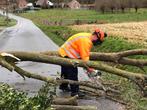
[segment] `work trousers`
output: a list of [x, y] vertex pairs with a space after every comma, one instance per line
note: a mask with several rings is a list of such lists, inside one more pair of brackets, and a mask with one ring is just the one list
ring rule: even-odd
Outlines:
[[[78, 81], [78, 68], [77, 67], [69, 66], [61, 66], [61, 76], [63, 79], [67, 79], [71, 80]], [[71, 93], [78, 93], [79, 89], [79, 85], [71, 84], [70, 85]], [[66, 83], [62, 84], [59, 86], [62, 88], [67, 88], [68, 86], [68, 84]]]

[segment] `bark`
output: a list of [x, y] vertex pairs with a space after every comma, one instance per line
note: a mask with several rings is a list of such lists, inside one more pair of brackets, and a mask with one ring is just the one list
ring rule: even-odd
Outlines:
[[78, 104], [77, 100], [78, 96], [73, 96], [75, 97], [67, 98], [54, 98], [52, 102], [52, 104], [57, 105], [72, 105], [77, 106]]
[[[15, 66], [14, 68], [15, 64], [11, 62], [12, 63], [7, 62], [3, 57], [0, 57], [0, 65], [6, 68], [10, 71], [13, 72], [11, 71], [15, 70]], [[25, 79], [24, 75], [18, 72], [19, 75], [24, 79]]]
[[[76, 106], [62, 105], [52, 105], [50, 106], [56, 110], [97, 110], [97, 107], [93, 106]], [[49, 108], [49, 110], [50, 110], [50, 109]]]
[[83, 92], [87, 92], [89, 94], [93, 96], [98, 96], [98, 97], [106, 95], [105, 94], [105, 92], [103, 91], [99, 91], [95, 89], [86, 87], [84, 86], [80, 86], [80, 90]]
[[5, 58], [0, 57], [0, 65], [7, 68], [8, 70], [12, 72], [14, 69], [14, 67], [10, 64], [3, 59]]

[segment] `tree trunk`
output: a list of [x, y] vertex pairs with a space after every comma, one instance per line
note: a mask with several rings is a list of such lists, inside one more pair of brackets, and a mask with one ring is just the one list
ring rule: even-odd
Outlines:
[[[67, 58], [63, 58], [54, 56], [49, 56], [41, 54], [34, 53], [24, 52], [16, 52], [12, 54], [21, 59], [21, 61], [32, 61], [37, 62], [48, 63], [60, 65], [74, 66], [85, 67], [86, 64], [88, 67], [92, 67], [96, 69], [108, 72], [116, 75], [121, 76], [128, 79], [133, 80], [139, 79], [144, 80], [146, 80], [147, 79], [147, 75], [139, 73], [136, 73], [130, 72], [116, 68], [108, 65], [101, 62], [92, 61], [88, 61], [85, 63], [81, 60], [71, 59]], [[110, 54], [109, 57], [110, 59]], [[112, 59], [114, 59], [113, 57]]]
[[[81, 60], [72, 59], [66, 58], [61, 58], [58, 54], [57, 52], [44, 52], [40, 53], [22, 52], [9, 52], [12, 54], [21, 59], [21, 61], [31, 61], [45, 63], [49, 63], [53, 64], [62, 65], [85, 67], [85, 65], [89, 67], [91, 67], [100, 70], [126, 78], [134, 82], [140, 87], [141, 91], [145, 92], [145, 88], [147, 85], [147, 75], [140, 73], [135, 73], [119, 69], [115, 67], [110, 66], [101, 62], [91, 61], [84, 62]], [[147, 50], [145, 49], [139, 50], [133, 50], [121, 52], [115, 53], [91, 53], [91, 59], [99, 60], [104, 61], [109, 61], [113, 62], [118, 63], [121, 61], [127, 63], [128, 63], [127, 60], [129, 59], [131, 63], [132, 62], [135, 60], [137, 66], [141, 68], [147, 64], [147, 61], [141, 61], [137, 59], [133, 59], [126, 58], [127, 56], [134, 55], [147, 55]], [[59, 83], [68, 82], [76, 84], [85, 85], [85, 83], [81, 82], [77, 82], [65, 80], [59, 80], [49, 79], [45, 77], [35, 75], [25, 71], [18, 67], [14, 65], [15, 66], [11, 65], [15, 68], [13, 69], [20, 74], [28, 77], [32, 77], [37, 79], [47, 81], [45, 82]], [[3, 65], [2, 61], [3, 59], [0, 61], [1, 65], [2, 65], [11, 70], [11, 66], [6, 64], [7, 65]], [[86, 84], [86, 86], [88, 86], [92, 87], [94, 85], [90, 85]], [[57, 56], [49, 56], [49, 54], [55, 55]], [[102, 87], [99, 87], [99, 89], [102, 89]], [[132, 64], [130, 63], [129, 63], [130, 65]], [[142, 65], [143, 64], [145, 65]]]

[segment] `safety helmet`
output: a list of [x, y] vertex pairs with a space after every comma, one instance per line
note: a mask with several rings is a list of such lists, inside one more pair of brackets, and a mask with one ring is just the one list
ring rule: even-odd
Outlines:
[[107, 38], [107, 34], [99, 29], [98, 28], [94, 30], [96, 31], [93, 32], [93, 35], [96, 35], [100, 41], [103, 41], [106, 36]]

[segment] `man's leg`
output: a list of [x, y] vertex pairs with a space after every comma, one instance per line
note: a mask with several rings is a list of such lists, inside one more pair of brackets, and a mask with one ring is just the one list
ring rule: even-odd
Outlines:
[[[76, 67], [71, 67], [73, 66], [69, 67], [70, 69], [69, 70], [68, 79], [71, 80], [78, 81], [78, 68]], [[71, 95], [73, 96], [78, 94], [79, 90], [79, 85], [71, 84], [70, 83], [71, 91]]]
[[[68, 69], [70, 69], [66, 66], [61, 66], [61, 78], [66, 79], [68, 79]], [[68, 84], [69, 83], [63, 83], [65, 84], [61, 84], [59, 87], [59, 89], [64, 90], [62, 91], [66, 90], [64, 91], [69, 91]]]

